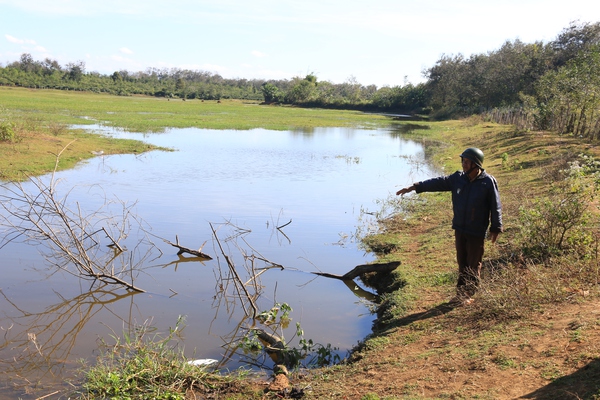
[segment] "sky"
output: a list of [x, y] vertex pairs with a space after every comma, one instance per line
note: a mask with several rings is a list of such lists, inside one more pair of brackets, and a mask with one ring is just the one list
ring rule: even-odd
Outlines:
[[84, 60], [87, 71], [108, 74], [121, 70], [133, 72], [154, 68], [175, 68], [196, 70], [219, 74], [225, 78], [266, 79], [289, 79], [314, 74], [321, 81], [340, 83], [352, 81], [366, 85], [395, 86], [426, 81], [421, 72], [431, 67], [444, 55], [472, 55], [498, 50], [505, 41], [521, 40], [526, 43], [553, 41], [572, 21], [595, 23], [600, 21], [600, 1], [596, 0], [425, 0], [421, 1], [389, 0], [0, 0], [0, 66], [19, 60], [21, 54], [28, 53], [36, 60], [53, 59], [63, 65]]

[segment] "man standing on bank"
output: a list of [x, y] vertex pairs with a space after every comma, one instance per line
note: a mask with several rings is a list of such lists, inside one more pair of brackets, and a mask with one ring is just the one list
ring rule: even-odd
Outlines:
[[455, 238], [456, 252], [459, 271], [457, 286], [457, 296], [449, 302], [456, 304], [467, 305], [473, 302], [472, 296], [476, 293], [479, 284], [484, 250], [484, 242], [488, 226], [490, 238], [493, 244], [503, 228], [501, 204], [497, 182], [494, 177], [486, 173], [483, 167], [484, 155], [479, 148], [468, 148], [460, 155], [462, 163], [462, 170], [448, 176], [435, 178], [416, 183], [400, 190], [395, 194], [402, 195], [413, 191], [417, 193], [452, 191], [453, 216], [452, 227], [455, 231]]

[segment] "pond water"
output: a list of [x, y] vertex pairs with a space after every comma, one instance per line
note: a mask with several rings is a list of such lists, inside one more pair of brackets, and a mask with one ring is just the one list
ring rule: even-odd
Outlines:
[[[306, 339], [334, 347], [341, 358], [371, 331], [372, 316], [370, 303], [341, 281], [311, 274], [318, 271], [342, 275], [358, 265], [374, 261], [374, 256], [361, 249], [356, 238], [375, 226], [372, 215], [381, 208], [377, 201], [390, 197], [398, 188], [433, 174], [424, 163], [423, 146], [392, 129], [369, 130], [337, 128], [292, 131], [175, 129], [159, 134], [129, 133], [97, 127], [92, 129], [114, 137], [137, 139], [173, 149], [136, 155], [102, 155], [56, 175], [58, 192], [85, 212], [93, 211], [113, 200], [126, 203], [144, 229], [133, 228], [125, 242], [128, 251], [112, 260], [136, 266], [135, 285], [147, 291], [138, 294], [114, 287], [90, 287], [91, 283], [48, 267], [48, 262], [31, 243], [15, 241], [0, 250], [3, 272], [0, 294], [0, 322], [3, 338], [0, 348], [0, 397], [35, 398], [53, 384], [71, 375], [79, 359], [94, 360], [102, 340], [114, 344], [112, 337], [146, 326], [163, 333], [175, 326], [179, 315], [186, 317], [181, 339], [189, 358], [210, 358], [222, 361], [219, 367], [233, 369], [247, 364], [248, 358], [227, 344], [245, 333], [250, 324], [241, 302], [235, 298], [235, 287], [229, 277], [226, 254], [246, 280], [247, 270], [278, 264], [284, 267], [265, 270], [251, 290], [259, 295], [255, 301], [259, 311], [268, 310], [277, 303], [290, 304], [292, 324], [282, 332], [286, 340], [294, 337], [295, 323], [300, 323]], [[177, 249], [162, 239], [207, 253], [213, 260], [201, 260], [177, 255]], [[34, 192], [32, 183], [26, 183], [23, 189]], [[109, 204], [109, 211], [118, 215], [119, 209]], [[273, 365], [264, 359], [266, 369]]]

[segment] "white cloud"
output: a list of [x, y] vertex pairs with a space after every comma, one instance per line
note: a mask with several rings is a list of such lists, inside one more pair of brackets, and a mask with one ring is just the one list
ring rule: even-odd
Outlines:
[[23, 41], [14, 37], [10, 35], [6, 34], [5, 37], [9, 42], [18, 44], [22, 44], [23, 42]]
[[20, 39], [7, 34], [6, 33], [5, 37], [9, 42], [17, 44], [31, 44], [35, 45], [37, 43], [33, 40], [29, 39]]
[[261, 58], [266, 56], [266, 54], [262, 52], [254, 50], [254, 51], [251, 52], [252, 55], [256, 57]]
[[123, 47], [119, 49], [120, 52], [124, 54], [133, 54], [133, 51], [128, 48], [124, 47]]

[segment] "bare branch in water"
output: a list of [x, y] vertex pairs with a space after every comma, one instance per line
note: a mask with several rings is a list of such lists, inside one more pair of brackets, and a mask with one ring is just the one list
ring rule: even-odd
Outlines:
[[202, 258], [206, 260], [210, 260], [213, 258], [201, 251], [206, 243], [206, 240], [198, 250], [194, 250], [180, 245], [179, 242], [178, 236], [176, 234], [176, 243], [173, 243], [165, 239], [163, 239], [166, 243], [170, 245], [179, 249], [177, 255], [182, 255], [180, 254], [186, 253], [190, 254], [194, 256]]
[[[253, 297], [250, 294], [244, 283], [237, 272], [234, 264], [229, 256], [225, 252], [217, 235], [211, 222], [210, 225], [214, 237], [217, 242], [218, 246], [228, 265], [230, 271], [234, 279], [234, 283], [240, 297], [242, 297], [242, 291], [244, 296], [248, 301], [253, 310], [252, 317], [254, 319], [258, 313], [258, 310]], [[248, 312], [245, 313], [248, 315]]]
[[[0, 248], [11, 242], [19, 240], [37, 245], [51, 267], [90, 281], [123, 286], [127, 289], [139, 292], [145, 291], [133, 284], [134, 271], [139, 265], [135, 265], [132, 257], [124, 257], [125, 248], [119, 243], [126, 238], [131, 228], [131, 219], [139, 223], [132, 211], [135, 204], [128, 205], [119, 201], [110, 202], [106, 200], [99, 208], [93, 211], [84, 211], [78, 202], [71, 202], [69, 197], [76, 188], [72, 188], [62, 197], [58, 197], [60, 180], [56, 180], [55, 171], [47, 183], [41, 178], [32, 178], [25, 184], [14, 182], [4, 184], [0, 188], [0, 227], [4, 227], [0, 241]], [[111, 209], [115, 204], [121, 208], [121, 221], [111, 214]], [[100, 246], [103, 240], [102, 234], [112, 242], [105, 247]], [[57, 156], [57, 164], [62, 150]], [[120, 265], [114, 265], [120, 261]]]

